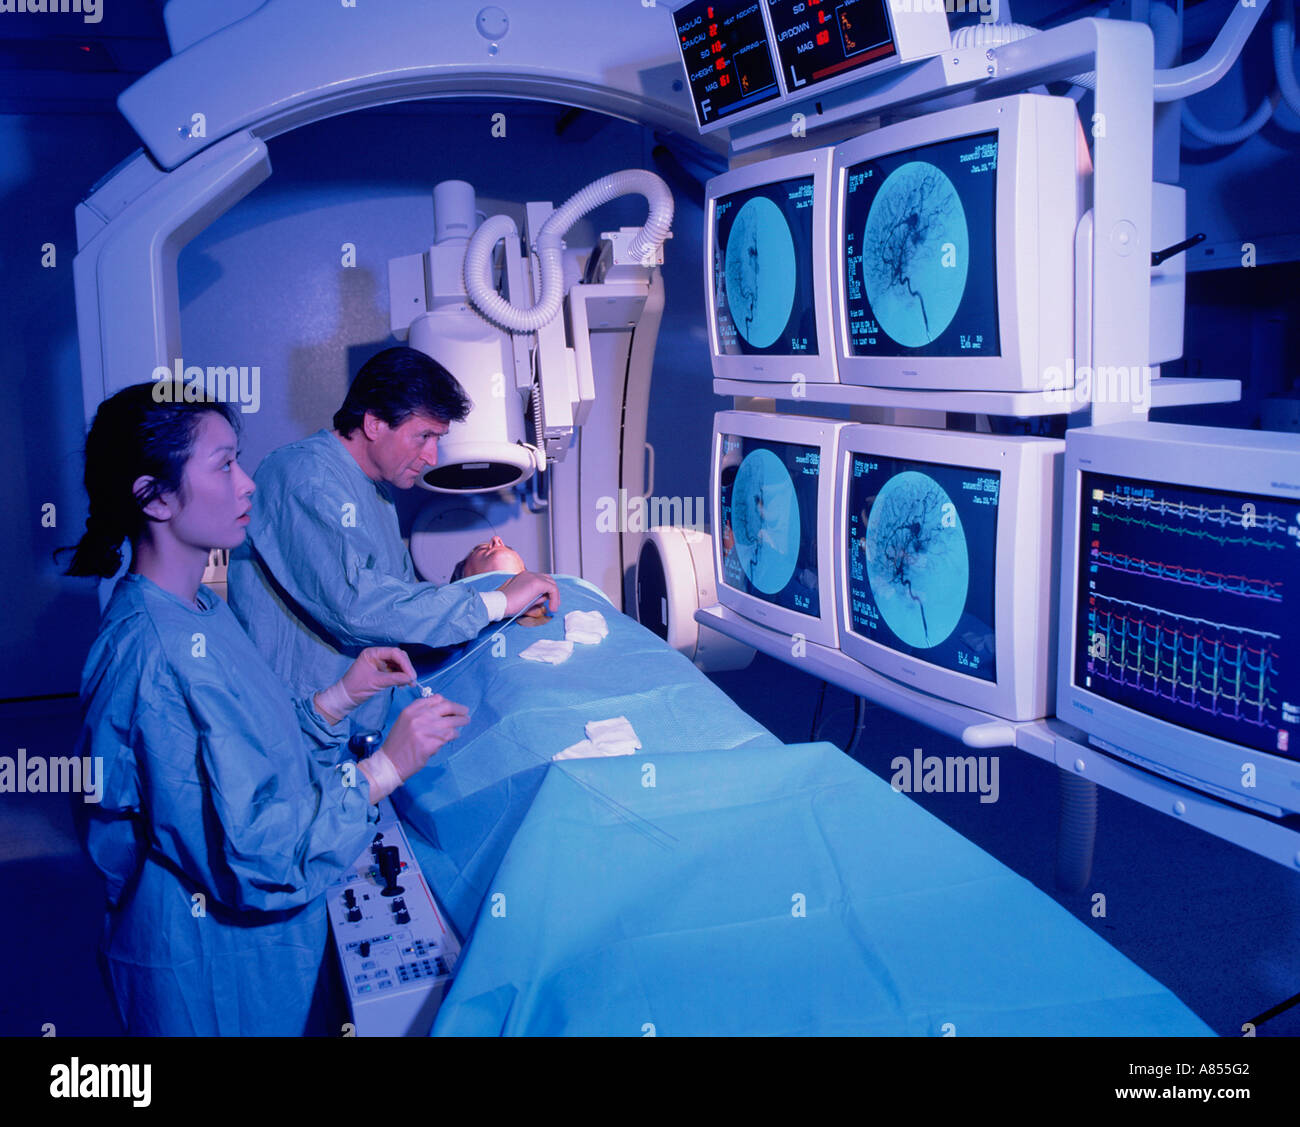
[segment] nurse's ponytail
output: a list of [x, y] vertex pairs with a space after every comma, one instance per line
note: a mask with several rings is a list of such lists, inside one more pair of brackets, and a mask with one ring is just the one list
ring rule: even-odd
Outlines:
[[[170, 385], [147, 382], [122, 389], [99, 406], [86, 441], [84, 482], [90, 505], [85, 534], [73, 551], [66, 575], [112, 577], [121, 567], [123, 544], [129, 540], [133, 545], [147, 525], [144, 507], [159, 496], [179, 491], [201, 417], [208, 412], [220, 413], [234, 428], [238, 419], [229, 405], [217, 401], [175, 402], [159, 397], [156, 389]], [[153, 478], [150, 487], [134, 494], [133, 485], [141, 477]]]

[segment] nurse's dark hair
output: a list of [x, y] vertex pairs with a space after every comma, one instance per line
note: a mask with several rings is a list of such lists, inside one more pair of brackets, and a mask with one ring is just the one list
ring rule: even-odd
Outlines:
[[445, 423], [463, 420], [473, 406], [460, 384], [442, 365], [417, 349], [401, 346], [383, 350], [365, 362], [354, 379], [342, 405], [333, 418], [333, 426], [342, 436], [348, 436], [363, 425], [365, 413], [373, 414], [391, 427], [399, 426], [415, 413], [425, 414]]
[[[85, 533], [76, 547], [59, 549], [74, 552], [66, 575], [112, 577], [121, 566], [123, 541], [136, 542], [149, 520], [143, 508], [158, 496], [180, 490], [186, 463], [191, 455], [198, 427], [204, 415], [216, 412], [237, 429], [238, 417], [229, 405], [215, 401], [184, 402], [158, 401], [157, 389], [172, 387], [166, 383], [145, 383], [124, 388], [99, 405], [86, 441], [84, 483], [90, 504]], [[152, 477], [152, 483], [138, 493], [133, 492], [134, 483], [141, 477]]]

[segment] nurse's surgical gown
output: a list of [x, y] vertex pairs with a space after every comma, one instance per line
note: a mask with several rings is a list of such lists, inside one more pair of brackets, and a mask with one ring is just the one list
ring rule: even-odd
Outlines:
[[[231, 608], [281, 679], [297, 695], [339, 679], [363, 647], [414, 643], [438, 649], [474, 638], [490, 621], [484, 600], [468, 587], [420, 582], [402, 537], [390, 486], [369, 478], [332, 430], [325, 430], [269, 453], [258, 467], [248, 539], [231, 553], [228, 584]], [[357, 727], [379, 727], [388, 708], [389, 693], [381, 693], [355, 711], [350, 722]]]
[[200, 611], [138, 575], [126, 575], [116, 586], [82, 676], [84, 722], [79, 753], [102, 758], [103, 802], [88, 806], [87, 848], [107, 880], [109, 907], [103, 948], [127, 1032], [200, 1035], [339, 1033], [331, 1007], [325, 890], [362, 854], [378, 817], [365, 776], [355, 769], [343, 743], [348, 725], [328, 726], [307, 699], [294, 702], [225, 605], [207, 587], [199, 587]]

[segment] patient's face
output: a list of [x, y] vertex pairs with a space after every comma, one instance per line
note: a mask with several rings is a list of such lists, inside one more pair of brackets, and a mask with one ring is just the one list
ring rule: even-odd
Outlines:
[[466, 577], [497, 571], [504, 571], [516, 574], [527, 569], [520, 555], [505, 544], [499, 536], [493, 536], [490, 540], [475, 546], [466, 556], [463, 573]]

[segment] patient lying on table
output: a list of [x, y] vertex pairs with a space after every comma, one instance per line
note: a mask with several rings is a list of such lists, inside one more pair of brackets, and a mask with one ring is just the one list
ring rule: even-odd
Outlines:
[[[506, 545], [500, 536], [493, 535], [490, 539], [477, 545], [463, 558], [458, 562], [451, 575], [450, 581], [455, 582], [464, 578], [494, 572], [505, 572], [517, 574], [527, 569], [521, 556], [513, 549]], [[521, 624], [527, 626], [538, 626], [550, 621], [552, 616], [548, 614], [544, 605], [539, 604], [517, 619]]]

